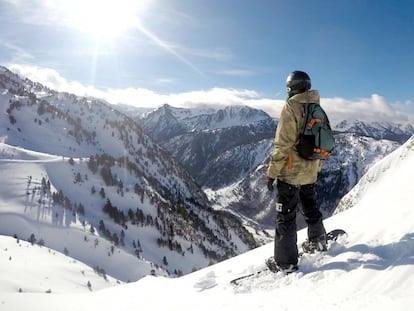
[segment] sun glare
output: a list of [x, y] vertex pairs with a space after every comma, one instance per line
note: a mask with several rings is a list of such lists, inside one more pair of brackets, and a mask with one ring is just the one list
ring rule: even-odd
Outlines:
[[65, 10], [68, 21], [70, 23], [81, 31], [89, 33], [97, 37], [103, 37], [112, 38], [118, 36], [132, 27], [136, 22], [140, 13], [142, 13], [145, 1], [141, 0], [136, 1], [130, 0], [72, 0], [70, 1], [65, 1]]
[[[199, 69], [183, 56], [170, 44], [160, 38], [143, 25], [141, 20], [143, 16], [153, 3], [153, 0], [60, 0], [62, 4], [60, 10], [63, 14], [64, 22], [69, 26], [77, 29], [85, 33], [91, 34], [97, 39], [95, 43], [94, 60], [98, 57], [102, 46], [107, 46], [106, 43], [113, 43], [113, 41], [127, 31], [132, 30], [136, 31], [143, 35], [156, 45], [171, 55], [172, 55], [201, 75], [204, 75]], [[95, 61], [92, 70], [95, 73]]]

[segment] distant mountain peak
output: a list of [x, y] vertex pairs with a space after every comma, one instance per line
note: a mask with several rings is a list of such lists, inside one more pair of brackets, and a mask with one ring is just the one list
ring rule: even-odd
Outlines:
[[401, 143], [406, 141], [411, 136], [414, 131], [414, 127], [410, 124], [404, 124], [388, 122], [372, 122], [357, 120], [343, 120], [334, 127], [335, 130], [339, 132], [347, 132], [354, 133], [365, 136], [370, 137], [377, 139], [386, 139], [399, 142]]

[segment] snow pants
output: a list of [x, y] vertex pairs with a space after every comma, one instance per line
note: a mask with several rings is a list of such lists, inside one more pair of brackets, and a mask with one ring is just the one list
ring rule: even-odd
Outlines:
[[316, 185], [312, 184], [296, 186], [277, 180], [278, 195], [276, 209], [276, 225], [274, 247], [274, 257], [276, 262], [283, 265], [288, 264], [298, 264], [297, 234], [296, 215], [300, 202], [303, 215], [308, 227], [308, 239], [311, 241], [323, 237], [326, 233], [322, 220], [322, 215], [316, 205]]

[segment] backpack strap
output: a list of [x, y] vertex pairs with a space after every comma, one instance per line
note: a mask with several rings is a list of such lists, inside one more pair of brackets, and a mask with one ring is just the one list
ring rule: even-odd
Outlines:
[[330, 155], [332, 153], [325, 150], [317, 148], [315, 148], [314, 151], [315, 153], [319, 153], [322, 157], [323, 159]]
[[307, 124], [307, 128], [310, 129], [312, 128], [315, 123], [321, 123], [325, 122], [321, 119], [317, 118], [312, 118]]
[[308, 121], [309, 109], [310, 105], [309, 103], [305, 103], [304, 105], [303, 103], [304, 108], [304, 112], [303, 117], [304, 118], [303, 125], [301, 133], [305, 133], [305, 131], [307, 127]]

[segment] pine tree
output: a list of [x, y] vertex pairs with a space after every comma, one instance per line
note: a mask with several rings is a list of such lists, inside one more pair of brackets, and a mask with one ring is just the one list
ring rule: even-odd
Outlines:
[[36, 244], [36, 238], [34, 233], [33, 232], [30, 236], [28, 241], [33, 245], [35, 242]]
[[100, 190], [100, 194], [102, 198], [105, 198], [106, 196], [104, 188], [102, 187]]

